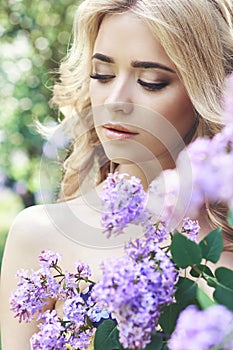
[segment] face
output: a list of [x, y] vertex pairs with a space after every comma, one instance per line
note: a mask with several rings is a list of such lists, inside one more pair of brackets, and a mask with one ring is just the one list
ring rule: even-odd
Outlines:
[[[109, 159], [119, 163], [126, 162], [140, 162], [154, 158], [159, 159], [173, 150], [192, 129], [194, 121], [194, 109], [183, 85], [177, 74], [176, 68], [165, 52], [162, 46], [155, 38], [146, 24], [131, 13], [127, 12], [122, 14], [107, 15], [101, 25], [95, 42], [92, 59], [92, 68], [90, 86], [90, 94], [96, 131]], [[165, 163], [162, 168], [167, 168]]]

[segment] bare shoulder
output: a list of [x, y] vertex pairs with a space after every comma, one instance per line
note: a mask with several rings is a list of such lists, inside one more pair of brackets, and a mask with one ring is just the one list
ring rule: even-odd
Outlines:
[[[45, 204], [37, 205], [29, 207], [21, 211], [16, 217], [12, 225], [10, 230], [9, 235], [19, 235], [28, 239], [37, 237], [47, 235], [49, 232], [50, 236], [59, 232], [59, 223], [69, 224], [69, 219], [72, 214], [71, 205], [66, 202], [60, 202], [62, 203]], [[76, 207], [80, 205], [76, 202]]]
[[34, 230], [36, 226], [37, 225], [42, 226], [47, 221], [46, 218], [46, 209], [45, 205], [36, 205], [27, 208], [21, 211], [16, 217], [11, 227], [11, 228], [10, 232], [14, 232], [15, 230], [24, 232], [28, 231], [33, 228]]
[[8, 240], [14, 239], [15, 240], [22, 240], [33, 245], [37, 245], [39, 240], [44, 238], [49, 231], [52, 236], [54, 230], [48, 216], [46, 212], [46, 207], [48, 206], [42, 205], [37, 205], [25, 209], [18, 214], [15, 219], [10, 229], [8, 236]]
[[[29, 337], [38, 330], [34, 322], [28, 325], [20, 324], [13, 318], [13, 314], [10, 310], [9, 305], [9, 298], [12, 291], [16, 289], [17, 280], [16, 275], [17, 271], [21, 269], [32, 269], [36, 270], [39, 268], [38, 263], [38, 256], [42, 250], [50, 246], [55, 239], [51, 237], [55, 235], [52, 231], [52, 226], [46, 214], [45, 206], [39, 205], [25, 209], [18, 214], [13, 223], [7, 238], [3, 257], [1, 275], [0, 301], [1, 305], [1, 321], [2, 347], [4, 350], [13, 349], [22, 349], [29, 350]], [[51, 235], [47, 235], [50, 231]], [[11, 337], [13, 333], [15, 337]]]

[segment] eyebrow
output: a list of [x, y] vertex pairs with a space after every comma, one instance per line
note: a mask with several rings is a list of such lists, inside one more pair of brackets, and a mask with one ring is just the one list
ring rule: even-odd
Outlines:
[[141, 61], [135, 61], [131, 62], [132, 67], [137, 68], [143, 68], [148, 69], [152, 68], [161, 69], [170, 72], [175, 73], [175, 71], [169, 67], [164, 65], [160, 63], [155, 62]]
[[[133, 61], [132, 60], [131, 65], [133, 68], [141, 68], [148, 69], [152, 68], [164, 70], [172, 73], [176, 73], [174, 70], [167, 66], [160, 63], [147, 61]], [[107, 63], [115, 63], [114, 59], [108, 56], [98, 53], [97, 53], [92, 56], [92, 59], [97, 59]]]
[[97, 53], [93, 55], [92, 58], [93, 59], [97, 59], [107, 63], [115, 63], [115, 60], [114, 62], [113, 58], [110, 57], [99, 53]]

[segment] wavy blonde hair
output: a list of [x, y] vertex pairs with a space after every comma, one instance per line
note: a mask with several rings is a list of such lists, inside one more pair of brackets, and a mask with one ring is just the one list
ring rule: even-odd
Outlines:
[[[159, 40], [168, 56], [174, 63], [200, 120], [197, 136], [202, 135], [212, 136], [221, 129], [221, 119], [222, 111], [220, 100], [223, 92], [224, 80], [227, 75], [233, 71], [233, 34], [232, 21], [233, 15], [232, 0], [85, 0], [79, 7], [75, 16], [73, 32], [73, 44], [66, 59], [62, 63], [60, 69], [60, 81], [55, 85], [53, 101], [61, 110], [65, 109], [67, 125], [74, 133], [72, 149], [64, 164], [64, 176], [61, 187], [62, 198], [68, 199], [76, 196], [79, 188], [83, 181], [88, 175], [96, 162], [99, 169], [98, 177], [94, 179], [93, 186], [105, 179], [109, 170], [109, 161], [105, 155], [94, 128], [93, 124], [89, 90], [91, 67], [91, 58], [96, 37], [102, 21], [106, 15], [131, 11], [148, 25], [155, 37]], [[212, 222], [220, 223], [219, 215], [209, 207], [208, 211]], [[224, 226], [227, 238], [233, 243], [232, 230], [221, 222]]]

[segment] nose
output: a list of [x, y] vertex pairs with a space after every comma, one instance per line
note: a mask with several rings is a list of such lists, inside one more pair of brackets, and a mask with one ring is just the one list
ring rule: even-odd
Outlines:
[[118, 112], [128, 115], [128, 114], [132, 113], [133, 109], [134, 109], [133, 96], [133, 88], [131, 85], [130, 78], [119, 78], [119, 79], [116, 77], [109, 88], [108, 96], [105, 101], [105, 105], [108, 110], [115, 113]]

